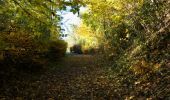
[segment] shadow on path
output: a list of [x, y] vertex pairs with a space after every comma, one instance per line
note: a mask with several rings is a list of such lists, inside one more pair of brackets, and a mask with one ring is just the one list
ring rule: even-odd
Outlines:
[[[71, 54], [73, 55], [69, 55], [61, 60], [60, 62], [55, 62], [51, 63], [50, 62], [48, 66], [46, 66], [46, 72], [40, 75], [29, 74], [23, 73], [17, 74], [20, 76], [14, 76], [8, 80], [4, 80], [1, 86], [4, 86], [0, 88], [0, 99], [4, 98], [9, 99], [36, 99], [45, 100], [50, 98], [53, 99], [61, 100], [80, 99], [91, 100], [94, 96], [94, 91], [97, 91], [94, 89], [101, 89], [100, 85], [97, 85], [102, 83], [102, 78], [103, 70], [95, 65], [95, 59], [93, 56], [89, 55], [79, 55]], [[97, 94], [99, 98], [100, 97], [104, 97], [106, 93]]]

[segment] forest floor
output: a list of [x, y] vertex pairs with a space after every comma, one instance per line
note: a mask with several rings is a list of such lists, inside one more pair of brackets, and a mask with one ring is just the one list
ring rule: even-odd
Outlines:
[[[102, 66], [95, 60], [94, 56], [88, 55], [70, 55], [57, 62], [49, 62], [47, 65], [45, 69], [38, 73], [24, 73], [26, 72], [11, 73], [4, 76], [4, 77], [0, 79], [0, 100], [29, 100], [33, 99], [38, 100], [120, 100], [124, 99], [128, 100], [135, 99], [133, 95], [138, 92], [136, 95], [140, 94], [137, 99], [144, 100], [146, 100], [145, 96], [150, 96], [148, 95], [143, 95], [147, 93], [140, 92], [143, 91], [147, 92], [150, 90], [147, 90], [150, 85], [148, 87], [148, 82], [140, 84], [145, 88], [141, 87], [136, 89], [132, 87], [132, 84], [125, 80], [122, 80], [126, 84], [122, 84], [124, 85], [116, 84], [121, 82], [121, 76], [117, 77], [112, 74], [109, 74], [109, 72], [107, 68]], [[169, 92], [162, 91], [162, 87], [160, 84], [160, 90], [158, 89], [160, 95], [168, 95], [163, 93], [168, 93]], [[139, 82], [134, 84], [135, 85], [139, 85], [140, 83]], [[166, 82], [167, 86], [163, 85], [166, 89], [168, 84]], [[152, 95], [158, 95], [153, 93]], [[167, 81], [166, 79], [162, 82]], [[2, 77], [2, 73], [1, 72], [1, 77]], [[128, 85], [128, 83], [131, 84], [131, 85]], [[149, 100], [153, 100], [151, 99], [146, 99]], [[129, 79], [127, 77], [127, 76], [125, 78]], [[154, 79], [153, 84], [155, 81]], [[155, 87], [152, 88], [156, 89]], [[130, 74], [127, 75], [130, 76]]]
[[74, 99], [80, 99], [89, 100], [109, 98], [108, 96], [110, 88], [112, 87], [112, 84], [107, 81], [104, 76], [105, 75], [105, 71], [99, 66], [97, 66], [96, 62], [93, 56], [89, 55], [70, 55], [60, 60], [62, 61], [58, 62], [49, 63], [45, 70], [40, 73], [31, 73], [19, 72], [14, 74], [6, 75], [1, 81], [0, 96], [0, 100], [3, 99], [16, 99], [20, 100], [24, 99], [40, 99], [38, 100], [47, 99], [67, 100]]

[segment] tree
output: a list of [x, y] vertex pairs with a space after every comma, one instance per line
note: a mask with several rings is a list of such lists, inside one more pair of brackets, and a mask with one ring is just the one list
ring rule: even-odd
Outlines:
[[[152, 63], [164, 62], [167, 57], [166, 53], [168, 53], [169, 48], [167, 45], [170, 43], [168, 42], [169, 36], [169, 14], [169, 1], [159, 0], [158, 1], [154, 0], [139, 0], [135, 1], [129, 0], [123, 0], [119, 1], [115, 0], [116, 1], [110, 0], [101, 0], [97, 1], [93, 0], [89, 1], [87, 0], [88, 8], [89, 6], [89, 11], [83, 15], [82, 16], [84, 23], [88, 26], [92, 28], [94, 32], [98, 35], [98, 41], [100, 41], [101, 48], [105, 54], [107, 58], [114, 62], [114, 65], [123, 66], [129, 67], [135, 63], [139, 60], [143, 59], [147, 62]], [[160, 54], [161, 52], [161, 56], [157, 56]], [[157, 52], [156, 54], [152, 52]], [[162, 49], [160, 48], [164, 48], [164, 50]]]

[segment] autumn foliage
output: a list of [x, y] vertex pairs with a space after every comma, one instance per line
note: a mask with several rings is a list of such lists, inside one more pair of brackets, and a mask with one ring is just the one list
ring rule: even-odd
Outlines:
[[[58, 99], [65, 100], [75, 99], [106, 100], [170, 100], [170, 76], [170, 1], [168, 0], [56, 0], [0, 0], [0, 78], [0, 99], [21, 99], [35, 99], [40, 98], [52, 100]], [[71, 12], [79, 16], [82, 20], [79, 26], [74, 27], [75, 43], [70, 49], [71, 53], [66, 56], [67, 44], [65, 41], [59, 39], [59, 35], [62, 29], [60, 26], [61, 16], [56, 13], [56, 11], [63, 11], [68, 9], [69, 7]], [[87, 10], [83, 13], [78, 12], [83, 5]], [[37, 74], [38, 72], [42, 74]]]

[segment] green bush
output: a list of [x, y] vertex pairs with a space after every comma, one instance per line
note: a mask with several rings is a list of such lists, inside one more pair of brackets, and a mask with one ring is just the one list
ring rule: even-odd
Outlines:
[[2, 56], [3, 60], [2, 62], [4, 66], [11, 66], [20, 70], [24, 70], [31, 71], [37, 70], [42, 68], [45, 61], [41, 59], [40, 60], [41, 56], [40, 53], [37, 51], [39, 46], [37, 45], [40, 45], [35, 42], [34, 38], [27, 34], [22, 34], [18, 35], [11, 35], [7, 36], [6, 40], [5, 41], [8, 45], [8, 47], [4, 48], [2, 51], [3, 55]]
[[[5, 41], [7, 45], [8, 43], [8, 47], [5, 48], [0, 51], [0, 61], [1, 65], [8, 66], [12, 66], [10, 67], [16, 68], [20, 70], [33, 71], [37, 71], [43, 68], [44, 65], [46, 64], [47, 60], [55, 60], [64, 56], [66, 52], [67, 47], [67, 43], [65, 41], [61, 40], [51, 41], [49, 40], [45, 41], [41, 41], [34, 39], [35, 38], [27, 34], [22, 34], [18, 35], [14, 34], [16, 35], [8, 35]], [[9, 67], [8, 69], [10, 69]]]
[[89, 49], [84, 49], [83, 52], [83, 54], [94, 54], [98, 51], [97, 50], [96, 48], [87, 48]]
[[83, 53], [82, 48], [82, 46], [78, 44], [73, 45], [71, 48], [70, 47], [70, 51], [73, 53], [82, 54]]
[[67, 43], [65, 41], [61, 40], [56, 40], [58, 41], [50, 41], [48, 46], [47, 57], [51, 60], [56, 60], [54, 59], [59, 58], [65, 56], [65, 55], [67, 48]]

